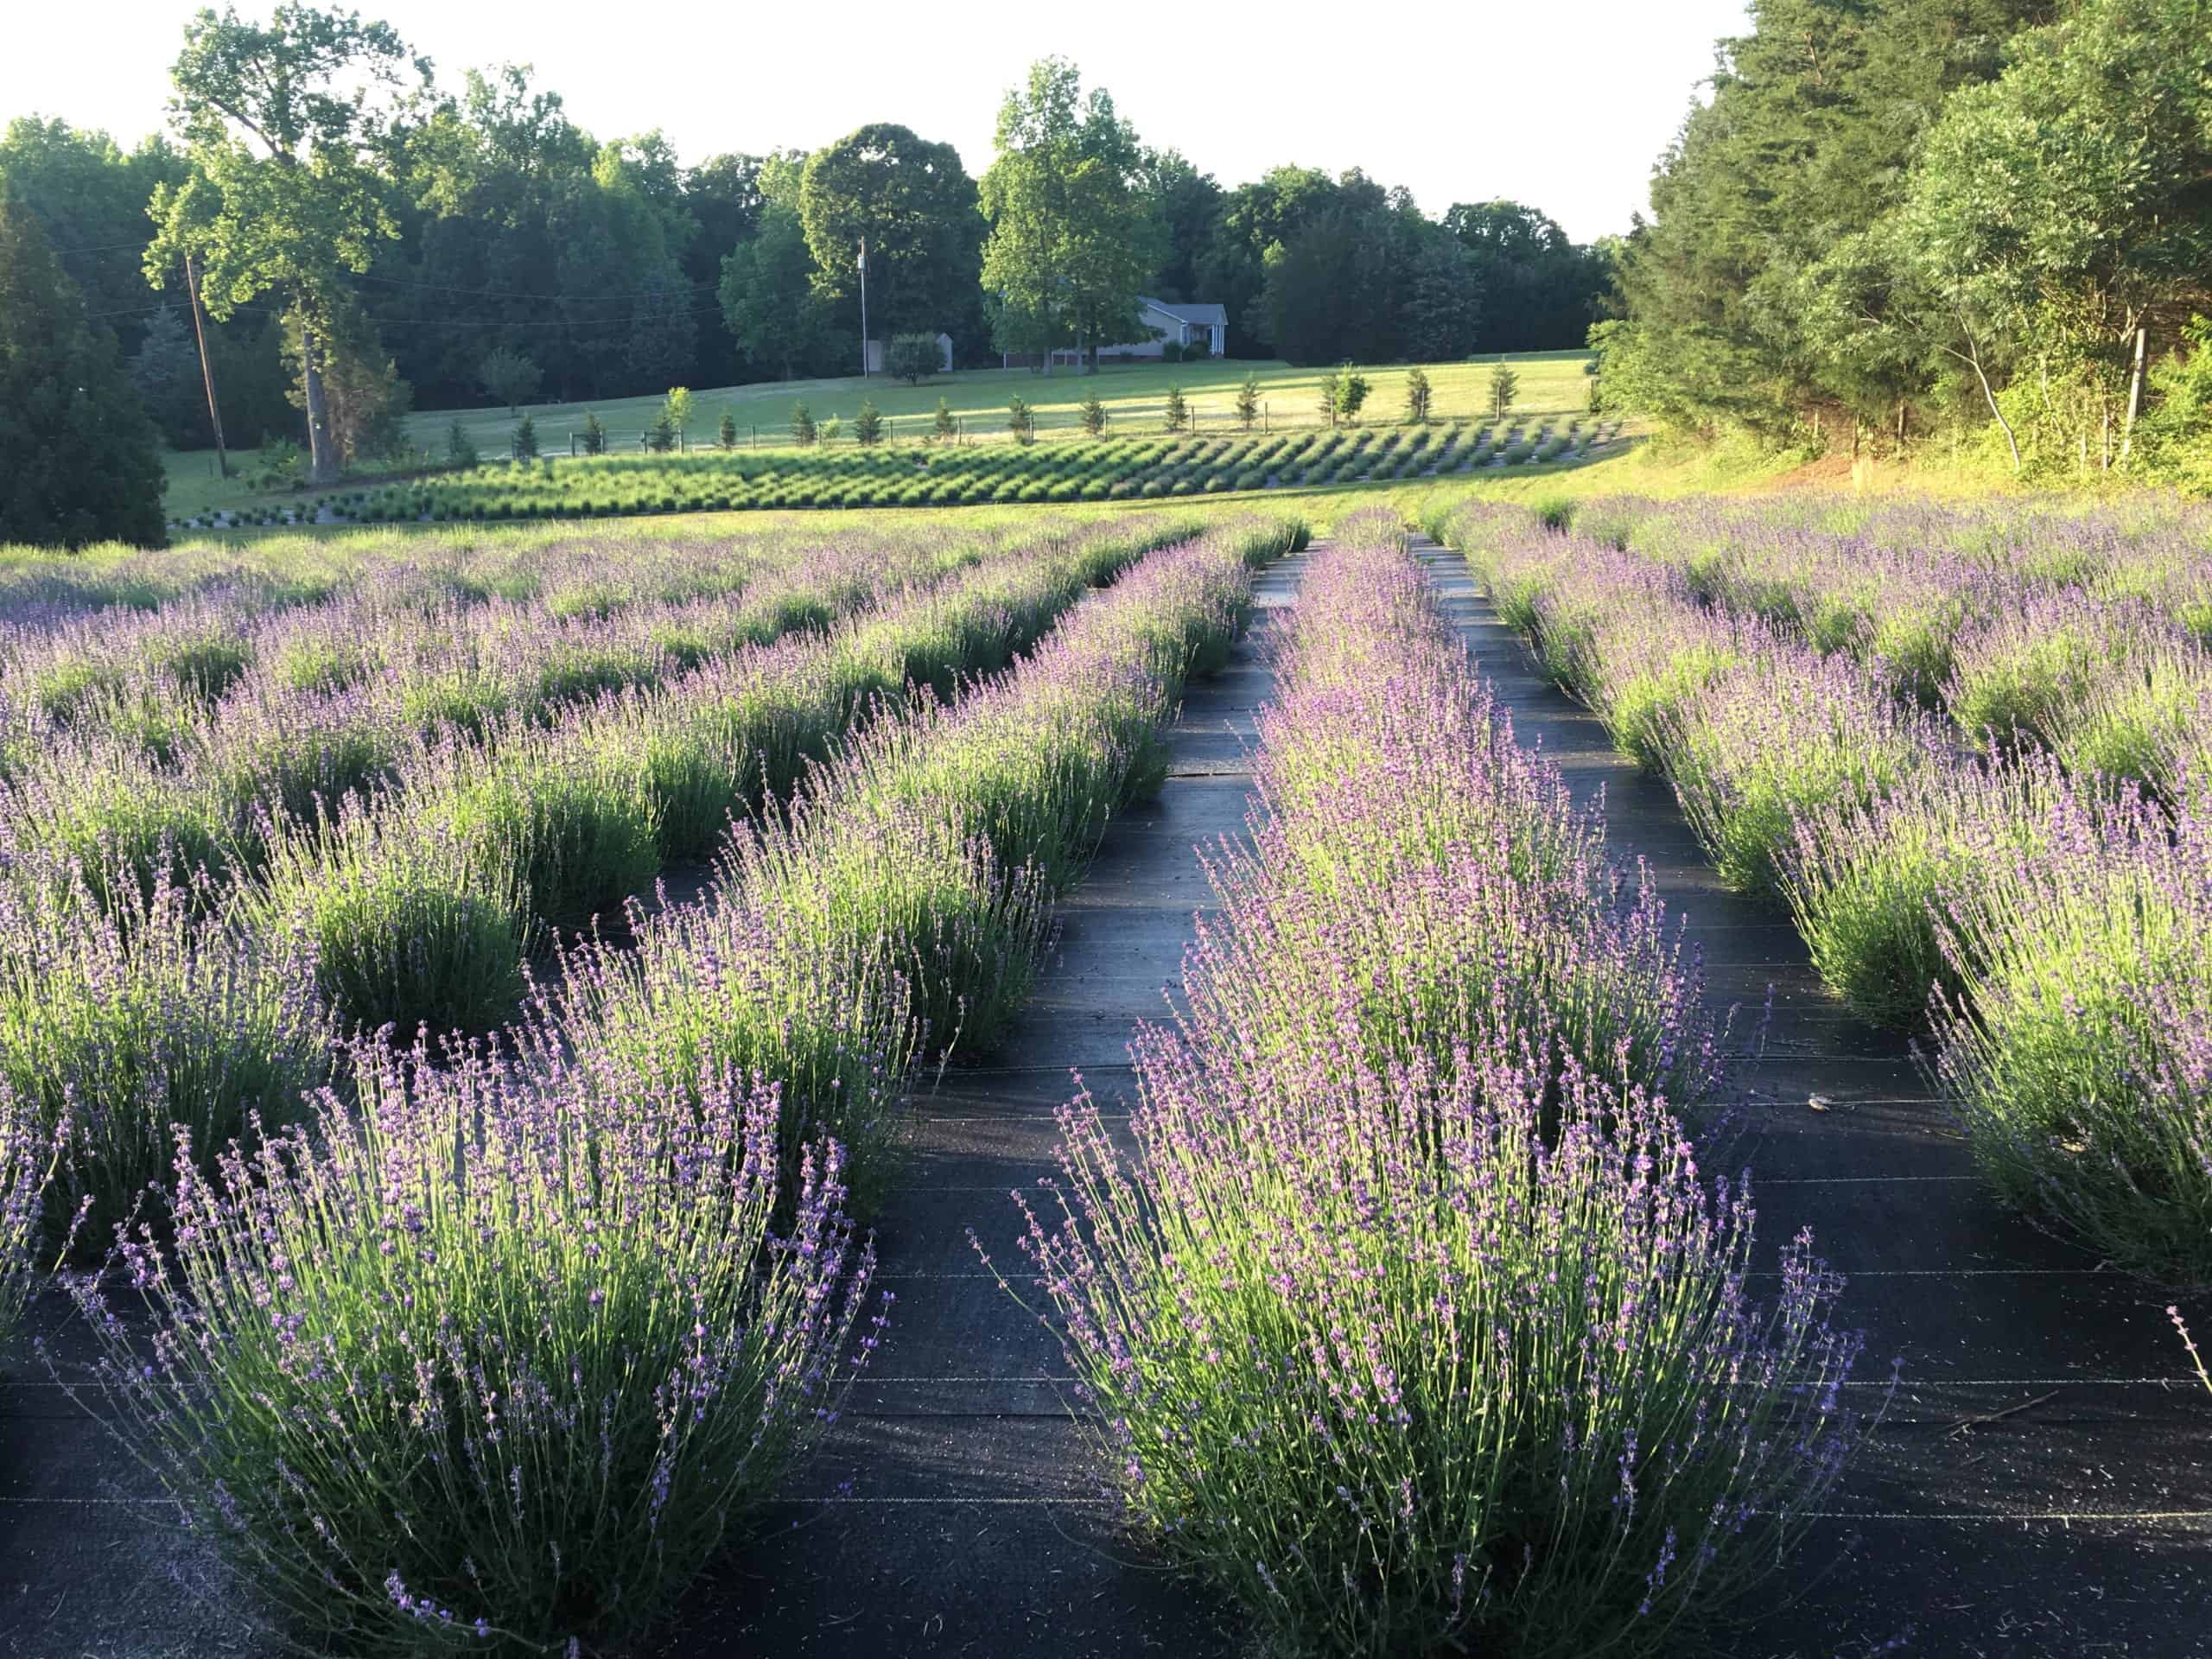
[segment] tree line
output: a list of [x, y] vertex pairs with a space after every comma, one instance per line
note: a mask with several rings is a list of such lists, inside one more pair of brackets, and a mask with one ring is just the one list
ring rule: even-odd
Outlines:
[[2199, 0], [1758, 0], [1751, 35], [1722, 41], [1710, 100], [1693, 112], [1654, 175], [1651, 213], [1618, 248], [1616, 315], [1596, 327], [1602, 394], [1697, 431], [1743, 429], [1770, 440], [1896, 448], [1937, 435], [1977, 448], [1998, 467], [2043, 476], [2124, 467], [2212, 483], [2212, 7]]
[[274, 436], [304, 441], [312, 477], [395, 447], [410, 407], [615, 397], [667, 388], [853, 372], [860, 359], [862, 245], [871, 336], [946, 333], [962, 366], [1074, 346], [1093, 365], [1098, 347], [1141, 337], [1137, 296], [1224, 303], [1230, 355], [1301, 362], [1432, 359], [1580, 345], [1606, 281], [1605, 261], [1535, 209], [1507, 201], [1456, 205], [1436, 219], [1365, 175], [1287, 168], [1228, 188], [1173, 150], [1153, 149], [1066, 60], [1039, 61], [1001, 110], [992, 165], [974, 179], [951, 147], [893, 124], [871, 124], [822, 149], [682, 160], [658, 130], [602, 141], [579, 127], [526, 66], [470, 71], [451, 86], [386, 23], [286, 3], [261, 22], [207, 10], [185, 26], [167, 133], [126, 153], [105, 133], [24, 116], [0, 136], [0, 191], [52, 251], [73, 315], [113, 342], [149, 417], [173, 447], [241, 446]]

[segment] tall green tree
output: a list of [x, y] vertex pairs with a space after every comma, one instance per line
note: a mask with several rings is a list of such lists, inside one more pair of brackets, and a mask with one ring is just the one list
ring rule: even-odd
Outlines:
[[156, 433], [124, 368], [113, 334], [86, 318], [82, 300], [25, 204], [4, 176], [0, 176], [0, 542], [76, 547], [110, 539], [153, 546], [165, 540], [162, 495], [164, 479]]
[[1102, 88], [1084, 95], [1077, 67], [1065, 59], [1046, 58], [1032, 65], [1026, 86], [1008, 94], [999, 113], [995, 161], [982, 181], [981, 201], [992, 228], [983, 252], [983, 287], [998, 301], [998, 335], [1003, 350], [1047, 352], [1071, 342], [1081, 346], [1093, 372], [1099, 346], [1135, 338], [1139, 326], [1138, 296], [1157, 266], [1157, 227], [1137, 184], [1141, 154], [1135, 133]]
[[799, 212], [807, 246], [815, 262], [817, 291], [836, 308], [841, 324], [860, 332], [858, 250], [867, 244], [868, 327], [874, 339], [951, 330], [975, 309], [983, 230], [976, 188], [951, 145], [924, 140], [905, 126], [885, 123], [867, 125], [808, 156], [800, 181]]
[[[1607, 336], [1608, 390], [1676, 425], [1704, 430], [1735, 426], [1777, 438], [1835, 421], [1895, 421], [1899, 403], [1926, 397], [1930, 383], [1916, 351], [1892, 353], [1877, 376], [1866, 359], [1840, 359], [1821, 336], [1834, 331], [1815, 299], [1815, 268], [1891, 207], [1921, 142], [1954, 91], [1995, 78], [2007, 42], [2020, 28], [2046, 20], [2053, 0], [1756, 0], [1750, 33], [1720, 41], [1711, 99], [1694, 111], [1653, 174], [1650, 218], [1627, 238], [1616, 277], [1624, 324]], [[1852, 252], [1863, 272], [1875, 268], [1863, 247]]]
[[[149, 207], [160, 232], [144, 255], [147, 280], [160, 287], [184, 257], [201, 262], [203, 298], [219, 318], [270, 291], [281, 296], [298, 332], [313, 481], [331, 482], [340, 471], [322, 379], [323, 343], [351, 296], [347, 275], [367, 270], [377, 240], [398, 235], [377, 156], [390, 131], [410, 61], [407, 48], [389, 25], [289, 3], [276, 6], [266, 26], [243, 22], [233, 10], [200, 11], [185, 29], [185, 47], [173, 67], [172, 117], [186, 141], [193, 173], [181, 187], [158, 186]], [[416, 75], [427, 79], [428, 63], [415, 61]]]
[[798, 214], [790, 207], [772, 201], [764, 209], [758, 233], [724, 259], [719, 296], [729, 330], [739, 348], [758, 372], [786, 378], [828, 367], [827, 357], [834, 339], [829, 307], [813, 286], [814, 264]]
[[200, 363], [190, 330], [173, 306], [163, 305], [149, 317], [138, 348], [129, 359], [130, 374], [148, 414], [168, 444], [175, 448], [200, 448], [210, 436]]

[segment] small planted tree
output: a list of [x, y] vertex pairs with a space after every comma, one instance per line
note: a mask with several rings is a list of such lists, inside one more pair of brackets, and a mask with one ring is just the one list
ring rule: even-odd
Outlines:
[[880, 441], [883, 430], [883, 417], [872, 400], [864, 400], [854, 422], [854, 433], [856, 442], [864, 447], [874, 445]]
[[662, 418], [681, 442], [687, 433], [693, 410], [692, 394], [687, 387], [671, 387], [664, 401]]
[[511, 415], [518, 412], [521, 404], [535, 399], [543, 381], [539, 366], [527, 355], [507, 346], [499, 346], [486, 354], [479, 368], [479, 381], [486, 392], [509, 407]]
[[818, 441], [824, 445], [835, 444], [842, 434], [842, 423], [840, 418], [833, 414], [820, 423], [817, 431]]
[[817, 439], [817, 427], [807, 404], [804, 400], [794, 403], [790, 418], [791, 435], [794, 443], [803, 447], [813, 445]]
[[1368, 378], [1346, 363], [1337, 378], [1338, 412], [1347, 423], [1355, 423], [1371, 388]]
[[1235, 403], [1235, 409], [1241, 428], [1249, 432], [1257, 421], [1260, 405], [1260, 394], [1255, 374], [1248, 374], [1239, 389]]
[[1327, 423], [1332, 427], [1337, 424], [1340, 410], [1341, 376], [1337, 369], [1329, 369], [1323, 376], [1319, 384], [1319, 406]]
[[1491, 404], [1495, 419], [1503, 423], [1517, 394], [1518, 376], [1501, 360], [1493, 368], [1488, 382]]
[[1096, 437], [1102, 435], [1109, 422], [1109, 415], [1105, 406], [1094, 389], [1087, 396], [1078, 409], [1082, 429], [1090, 436]]
[[479, 463], [480, 457], [476, 447], [458, 418], [450, 423], [448, 437], [447, 459], [449, 465], [458, 467], [472, 467]]
[[587, 455], [598, 455], [604, 453], [606, 447], [606, 431], [594, 412], [587, 410], [579, 438], [582, 452]]
[[1408, 371], [1405, 389], [1407, 419], [1413, 423], [1426, 424], [1430, 421], [1433, 396], [1431, 382], [1422, 368], [1416, 366]]
[[533, 416], [524, 412], [513, 431], [511, 446], [513, 457], [519, 461], [533, 460], [539, 454], [539, 445]]
[[736, 443], [736, 423], [732, 412], [726, 409], [721, 415], [717, 429], [717, 443], [721, 448], [727, 451], [734, 449]]
[[935, 435], [940, 440], [948, 441], [956, 436], [958, 429], [956, 418], [946, 399], [941, 396], [935, 413], [934, 424]]
[[893, 378], [905, 379], [912, 385], [937, 372], [943, 360], [937, 338], [923, 332], [895, 334], [887, 344], [885, 353], [885, 371]]
[[1181, 432], [1189, 425], [1189, 412], [1186, 402], [1178, 385], [1170, 385], [1163, 410], [1163, 424], [1168, 432]]
[[664, 410], [646, 430], [645, 435], [646, 449], [653, 453], [666, 453], [674, 449], [677, 441], [677, 429]]
[[1026, 400], [1017, 394], [1011, 398], [1008, 406], [1008, 429], [1019, 441], [1026, 444], [1033, 441], [1033, 412]]

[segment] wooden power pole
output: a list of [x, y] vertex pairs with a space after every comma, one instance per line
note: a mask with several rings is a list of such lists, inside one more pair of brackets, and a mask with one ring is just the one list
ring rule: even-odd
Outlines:
[[203, 381], [220, 476], [226, 479], [230, 476], [217, 397], [207, 344], [204, 319], [197, 288], [196, 273], [193, 258], [188, 254], [184, 262], [190, 306], [203, 377]]

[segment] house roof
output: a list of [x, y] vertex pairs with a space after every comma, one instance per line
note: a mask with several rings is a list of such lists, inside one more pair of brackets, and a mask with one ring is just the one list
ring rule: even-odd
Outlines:
[[1225, 308], [1218, 303], [1173, 303], [1140, 296], [1140, 303], [1182, 322], [1196, 325], [1226, 326]]

